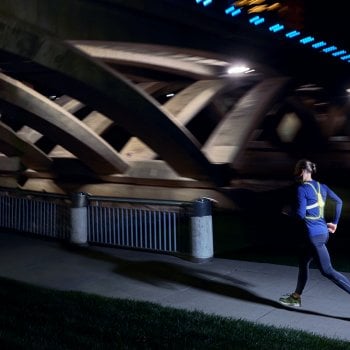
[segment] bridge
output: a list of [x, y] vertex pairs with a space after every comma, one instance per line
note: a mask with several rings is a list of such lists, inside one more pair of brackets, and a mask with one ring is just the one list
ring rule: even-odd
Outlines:
[[53, 2], [42, 0], [2, 0], [0, 4], [0, 183], [0, 187], [61, 194], [84, 191], [93, 195], [138, 198], [169, 199], [188, 201], [204, 196], [213, 198], [224, 207], [233, 206], [230, 190], [240, 188], [270, 189], [289, 183], [294, 162], [301, 157], [309, 157], [319, 164], [323, 174], [330, 182], [345, 183], [350, 172], [349, 109], [346, 93], [350, 65], [344, 53], [330, 55], [309, 45], [301, 45], [299, 40], [285, 37], [294, 30], [271, 31], [263, 29], [247, 14], [232, 16], [233, 9], [218, 2], [185, 1], [89, 0], [61, 0]]

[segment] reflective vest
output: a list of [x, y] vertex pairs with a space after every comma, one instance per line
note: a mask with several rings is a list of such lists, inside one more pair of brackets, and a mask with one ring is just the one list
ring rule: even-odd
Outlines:
[[306, 206], [306, 210], [312, 209], [318, 207], [319, 209], [319, 215], [317, 216], [305, 216], [306, 219], [316, 220], [324, 217], [324, 209], [325, 203], [322, 197], [320, 190], [320, 184], [321, 183], [317, 182], [318, 187], [317, 191], [316, 189], [313, 185], [312, 183], [307, 182], [303, 183], [311, 186], [315, 193], [317, 197], [317, 202], [316, 202], [313, 204]]

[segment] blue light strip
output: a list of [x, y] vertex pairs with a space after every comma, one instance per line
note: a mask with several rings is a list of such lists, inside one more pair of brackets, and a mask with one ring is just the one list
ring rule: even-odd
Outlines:
[[235, 16], [240, 14], [241, 13], [241, 9], [239, 8], [235, 8], [233, 5], [231, 6], [226, 9], [225, 8], [225, 13], [228, 15]]
[[284, 29], [284, 26], [279, 24], [275, 24], [275, 25], [269, 27], [269, 30], [273, 32], [277, 32]]
[[[304, 37], [299, 40], [300, 43], [304, 45], [311, 43], [314, 43], [310, 46], [314, 49], [322, 49], [321, 51], [325, 53], [331, 53], [332, 57], [340, 58], [343, 61], [350, 63], [350, 54], [347, 54], [347, 50], [339, 49], [335, 45], [326, 46], [328, 45], [324, 40], [319, 40], [315, 42], [315, 38], [309, 35]], [[228, 15], [235, 16], [242, 13], [241, 8], [231, 5], [225, 9], [225, 14]], [[257, 26], [265, 22], [265, 18], [258, 15], [249, 18], [249, 23]], [[298, 30], [290, 29], [285, 35], [286, 38], [290, 39], [301, 36], [301, 34]], [[275, 33], [285, 29], [284, 25], [279, 24], [275, 24], [268, 27], [269, 31], [273, 32]], [[214, 2], [214, 0], [195, 0], [196, 3], [202, 5], [206, 7]]]
[[249, 19], [249, 21], [251, 24], [258, 25], [264, 23], [265, 19], [259, 16], [254, 16], [253, 18]]
[[237, 9], [230, 14], [233, 16], [235, 16], [240, 14], [241, 12], [241, 10], [239, 9]]
[[300, 35], [300, 32], [295, 30], [292, 31], [287, 33], [286, 32], [286, 37], [288, 38], [292, 38]]
[[350, 54], [340, 57], [341, 60], [346, 60], [350, 59]]
[[249, 19], [250, 24], [251, 23], [253, 23], [257, 21], [257, 19], [258, 21], [260, 17], [259, 16], [255, 16]]
[[328, 53], [332, 52], [338, 49], [337, 48], [336, 46], [331, 46], [329, 47], [328, 47], [322, 50], [323, 52]]
[[233, 6], [228, 7], [230, 8], [225, 9], [225, 13], [228, 14], [229, 14], [235, 10], [235, 7]]
[[323, 47], [327, 45], [327, 43], [323, 41], [319, 41], [312, 45], [313, 48], [317, 49]]
[[314, 37], [310, 36], [309, 36], [302, 38], [300, 41], [300, 43], [305, 44], [307, 44], [314, 41]]
[[202, 6], [207, 6], [212, 3], [212, 0], [195, 0], [197, 4], [201, 3], [204, 5]]
[[332, 56], [336, 57], [346, 54], [346, 51], [344, 50], [339, 50], [339, 51], [332, 53]]

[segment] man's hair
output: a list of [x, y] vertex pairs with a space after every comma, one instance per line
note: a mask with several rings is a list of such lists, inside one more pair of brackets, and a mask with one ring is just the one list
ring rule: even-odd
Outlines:
[[300, 176], [303, 170], [305, 170], [311, 173], [311, 174], [315, 174], [317, 169], [316, 168], [316, 164], [306, 159], [302, 159], [298, 161], [295, 166], [294, 173], [295, 176]]

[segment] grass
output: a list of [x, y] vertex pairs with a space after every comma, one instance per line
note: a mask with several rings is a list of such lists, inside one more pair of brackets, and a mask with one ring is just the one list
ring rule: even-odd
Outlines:
[[[78, 292], [66, 292], [42, 288], [0, 277], [0, 349], [8, 350], [15, 349], [31, 350], [90, 349], [212, 349], [258, 349], [299, 350], [350, 349], [350, 342], [326, 338], [297, 330], [265, 326], [247, 321], [164, 307], [153, 303], [109, 298]], [[273, 263], [296, 266], [297, 262], [295, 248], [281, 244], [290, 233], [279, 230], [285, 225], [275, 225], [273, 231], [262, 230], [265, 223], [258, 220], [247, 220], [230, 214], [226, 216], [214, 217], [215, 244], [217, 248], [216, 257]], [[350, 265], [347, 251], [340, 251], [330, 243], [331, 254], [334, 258], [334, 266], [341, 271], [350, 271]], [[285, 235], [279, 240], [279, 235]]]
[[246, 321], [210, 315], [195, 311], [186, 311], [160, 306], [153, 303], [109, 298], [78, 292], [57, 291], [7, 279], [1, 277], [0, 284], [1, 313], [0, 320], [0, 349], [16, 349], [35, 350], [48, 349], [52, 350], [59, 349], [213, 349], [276, 349], [280, 350], [295, 349], [319, 350], [326, 349], [350, 349], [350, 343], [318, 336], [305, 332], [259, 325]]

